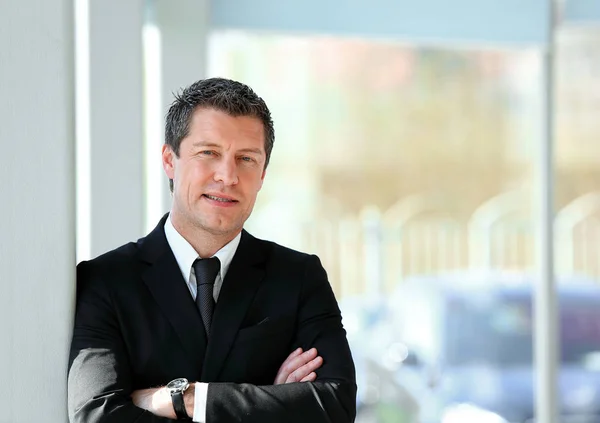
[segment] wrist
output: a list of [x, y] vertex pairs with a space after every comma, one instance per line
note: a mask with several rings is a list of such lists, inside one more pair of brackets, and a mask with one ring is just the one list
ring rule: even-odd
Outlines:
[[176, 415], [173, 406], [170, 391], [164, 387], [158, 389], [153, 396], [153, 407], [156, 411], [155, 414], [166, 417], [172, 419], [176, 419]]
[[195, 395], [195, 390], [196, 384], [194, 383], [190, 383], [189, 387], [185, 390], [184, 395], [184, 402], [187, 414], [190, 418], [194, 417]]

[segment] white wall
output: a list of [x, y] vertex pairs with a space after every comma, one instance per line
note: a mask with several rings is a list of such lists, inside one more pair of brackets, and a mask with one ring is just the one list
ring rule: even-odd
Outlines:
[[144, 0], [89, 0], [89, 49], [90, 159], [90, 236], [90, 257], [94, 257], [144, 235], [144, 183], [143, 102], [142, 32]]
[[63, 423], [67, 421], [66, 404], [66, 377], [74, 298], [75, 225], [74, 180], [73, 6], [70, 0], [29, 0], [24, 1], [3, 1], [0, 5], [0, 145], [3, 149], [0, 157], [0, 331], [2, 342], [0, 349], [0, 421], [13, 423], [38, 421]]

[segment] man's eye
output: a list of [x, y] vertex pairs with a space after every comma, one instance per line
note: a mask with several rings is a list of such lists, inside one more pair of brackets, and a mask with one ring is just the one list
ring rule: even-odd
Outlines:
[[214, 155], [214, 152], [209, 150], [204, 150], [206, 151], [201, 151], [201, 154], [206, 155]]
[[252, 162], [253, 160], [252, 158], [247, 156], [245, 156], [241, 157], [242, 160], [248, 162]]

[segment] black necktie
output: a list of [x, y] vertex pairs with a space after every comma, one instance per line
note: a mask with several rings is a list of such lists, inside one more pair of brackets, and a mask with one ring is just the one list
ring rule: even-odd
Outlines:
[[198, 259], [193, 263], [197, 285], [196, 304], [200, 312], [207, 336], [208, 337], [210, 333], [210, 329], [215, 302], [213, 296], [213, 289], [216, 277], [220, 269], [220, 261], [216, 256], [208, 259]]

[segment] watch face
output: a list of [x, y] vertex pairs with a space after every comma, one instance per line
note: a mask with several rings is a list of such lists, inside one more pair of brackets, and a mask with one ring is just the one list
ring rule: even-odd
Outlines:
[[188, 386], [188, 380], [184, 378], [178, 378], [168, 383], [166, 387], [171, 391], [180, 391], [185, 390]]

